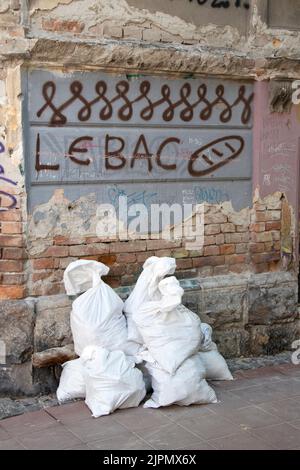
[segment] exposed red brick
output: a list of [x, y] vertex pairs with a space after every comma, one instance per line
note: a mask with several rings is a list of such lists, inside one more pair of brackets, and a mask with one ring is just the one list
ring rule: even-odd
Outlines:
[[196, 267], [211, 266], [217, 266], [224, 265], [225, 263], [225, 256], [212, 256], [208, 257], [192, 258], [193, 266], [193, 267], [198, 268]]
[[225, 236], [225, 240], [226, 244], [245, 243], [249, 241], [249, 234], [247, 233], [226, 233]]
[[228, 266], [215, 266], [213, 269], [213, 274], [217, 276], [224, 275], [228, 274]]
[[0, 272], [22, 272], [23, 270], [23, 262], [20, 260], [0, 260]]
[[4, 285], [12, 285], [16, 286], [17, 285], [21, 285], [25, 283], [26, 278], [24, 274], [7, 273], [3, 273], [5, 274], [2, 274], [1, 283]]
[[125, 274], [126, 272], [126, 264], [114, 264], [111, 268], [109, 273], [110, 275], [115, 277], [116, 276], [121, 276]]
[[223, 224], [227, 222], [227, 216], [221, 213], [217, 213], [213, 214], [208, 214], [204, 216], [204, 221], [205, 225], [216, 224]]
[[281, 222], [279, 221], [272, 221], [270, 222], [266, 222], [266, 231], [271, 231], [276, 230], [280, 231], [281, 229]]
[[134, 263], [130, 264], [127, 264], [126, 267], [126, 274], [140, 275], [139, 274], [141, 273], [142, 269], [142, 264]]
[[233, 224], [231, 223], [221, 224], [221, 229], [222, 233], [234, 233], [236, 230], [236, 226]]
[[251, 217], [251, 221], [254, 223], [264, 222], [266, 221], [266, 217], [265, 212], [257, 212]]
[[[135, 263], [136, 261], [136, 254], [134, 253], [120, 253], [116, 255], [115, 258], [118, 264], [119, 263]], [[113, 256], [112, 254], [111, 256]]]
[[229, 265], [229, 272], [233, 273], [240, 274], [248, 270], [249, 268], [244, 264], [236, 264], [232, 265]]
[[1, 220], [0, 225], [0, 229], [1, 233], [6, 234], [21, 234], [22, 232], [22, 223], [20, 222], [2, 222]]
[[272, 272], [276, 272], [280, 270], [281, 269], [281, 265], [280, 261], [274, 261], [270, 263], [269, 264], [269, 271]]
[[59, 268], [64, 270], [65, 269], [66, 269], [68, 265], [72, 262], [77, 260], [77, 258], [76, 257], [70, 258], [72, 257], [68, 257], [66, 258], [62, 258], [54, 259], [54, 267], [55, 269]]
[[221, 245], [225, 243], [225, 235], [223, 234], [219, 234], [218, 235], [217, 234], [215, 238], [215, 242], [217, 245]]
[[249, 249], [250, 253], [263, 253], [265, 250], [265, 244], [263, 243], [250, 243], [249, 245]]
[[22, 237], [18, 235], [12, 236], [4, 235], [0, 234], [0, 246], [3, 247], [22, 247], [23, 245], [23, 239]]
[[74, 20], [63, 20], [52, 18], [43, 18], [42, 21], [42, 28], [47, 31], [58, 32], [65, 32], [77, 34], [81, 33], [84, 29], [85, 25], [83, 22], [81, 22]]
[[255, 211], [260, 211], [264, 212], [266, 209], [266, 204], [264, 204], [256, 202], [255, 204], [254, 202], [254, 207], [253, 205]]
[[280, 241], [281, 239], [281, 233], [278, 231], [273, 231], [269, 233], [273, 234], [272, 235], [272, 239], [275, 241]]
[[97, 257], [97, 261], [98, 261], [110, 267], [111, 266], [116, 262], [117, 258], [117, 256], [112, 254], [102, 254]]
[[236, 253], [239, 254], [247, 253], [248, 249], [248, 244], [244, 243], [240, 244], [237, 244], [235, 247]]
[[235, 255], [229, 255], [225, 256], [225, 264], [234, 265], [238, 264], [242, 264], [246, 262], [247, 261], [247, 257], [246, 256], [242, 254], [238, 255], [237, 254]]
[[110, 253], [128, 253], [133, 252], [135, 253], [139, 251], [146, 251], [146, 241], [137, 240], [135, 241], [114, 242], [109, 245], [109, 249]]
[[277, 251], [274, 248], [274, 242], [266, 242], [268, 243], [264, 243], [265, 249], [264, 251], [267, 252], [272, 252]]
[[269, 271], [269, 267], [268, 263], [263, 263], [259, 264], [255, 264], [253, 269], [256, 274], [264, 273]]
[[142, 253], [138, 253], [136, 254], [137, 258], [137, 261], [143, 260], [144, 258], [144, 262], [148, 257], [155, 255], [153, 256], [162, 257], [172, 257], [172, 250], [168, 249], [163, 249], [165, 250], [158, 250], [154, 252], [152, 252], [154, 254], [148, 256], [148, 253], [152, 253], [150, 252]]
[[199, 257], [203, 256], [204, 252], [204, 249], [199, 249], [197, 250], [190, 250], [189, 253], [189, 257], [192, 258]]
[[214, 236], [205, 236], [204, 239], [204, 246], [216, 245], [216, 237]]
[[265, 223], [263, 222], [259, 222], [261, 223], [254, 223], [250, 225], [250, 229], [251, 231], [259, 233], [260, 232], [264, 232], [266, 228]]
[[[69, 247], [61, 246], [49, 246], [44, 252], [40, 254], [40, 257], [46, 258], [49, 257], [55, 257], [53, 258], [60, 257], [67, 257], [69, 253]], [[36, 256], [35, 256], [36, 258], [38, 257]]]
[[114, 278], [110, 276], [106, 276], [105, 279], [105, 283], [107, 283], [110, 287], [115, 288], [116, 288], [120, 287], [121, 283], [121, 280], [116, 278]]
[[4, 221], [17, 222], [21, 221], [21, 211], [12, 209], [13, 210], [1, 211], [0, 212], [0, 221]]
[[272, 234], [271, 232], [264, 232], [260, 233], [252, 233], [251, 236], [252, 241], [256, 243], [260, 243], [271, 242], [273, 241]]
[[136, 253], [136, 256], [137, 262], [145, 262], [149, 257], [154, 256], [154, 255], [159, 257], [170, 256], [170, 250], [166, 256], [166, 252], [164, 249], [164, 254], [161, 254], [163, 250], [155, 252], [148, 252], [150, 251], [144, 252]]
[[85, 237], [71, 238], [63, 236], [57, 236], [55, 237], [54, 238], [54, 244], [57, 245], [62, 245], [66, 246], [75, 245], [84, 245], [85, 243]]
[[277, 241], [273, 243], [274, 249], [276, 251], [281, 251], [281, 242], [279, 241]]
[[109, 253], [109, 246], [108, 244], [100, 243], [96, 243], [98, 244], [82, 245], [70, 246], [68, 249], [70, 257], [71, 256], [80, 257], [84, 256], [93, 255], [105, 254]]
[[53, 269], [54, 267], [54, 259], [50, 258], [42, 258], [40, 259], [36, 259], [32, 260], [32, 265], [34, 270], [40, 270], [49, 269]]
[[281, 257], [280, 253], [262, 253], [260, 254], [253, 254], [251, 258], [253, 262], [257, 264], [266, 263], [270, 263], [276, 261], [280, 261]]
[[204, 248], [204, 256], [218, 256], [220, 253], [220, 248], [219, 246], [211, 245], [213, 246], [208, 246]]
[[41, 272], [36, 272], [32, 274], [31, 278], [32, 282], [36, 282], [49, 278], [52, 274], [52, 272], [50, 271], [39, 271]]
[[23, 286], [8, 286], [2, 285], [4, 286], [0, 286], [0, 300], [15, 299], [21, 299], [25, 297], [25, 287]]
[[26, 254], [24, 249], [20, 248], [4, 248], [3, 251], [2, 258], [5, 259], [17, 260], [22, 259], [26, 259]]
[[230, 255], [235, 253], [235, 245], [233, 244], [227, 244], [220, 246], [220, 254], [223, 255]]
[[213, 224], [209, 225], [206, 225], [204, 229], [205, 236], [206, 235], [215, 235], [220, 234], [221, 230], [221, 225], [219, 224]]
[[[146, 245], [145, 249], [149, 250], [153, 250], [168, 249], [168, 248], [172, 249], [181, 247], [182, 243], [181, 241], [165, 240], [148, 240], [145, 242], [140, 242], [143, 244], [145, 243]], [[138, 249], [135, 251], [143, 251], [142, 249]], [[135, 242], [129, 242], [132, 243], [137, 243]]]
[[236, 230], [239, 234], [240, 233], [248, 232], [249, 228], [248, 226], [243, 225], [239, 225], [237, 227], [236, 225]]
[[177, 259], [176, 263], [178, 271], [179, 270], [188, 269], [193, 267], [192, 259], [190, 258], [186, 258], [188, 259]]
[[65, 290], [62, 282], [48, 283], [46, 281], [43, 281], [39, 282], [33, 283], [30, 289], [29, 295], [34, 296], [54, 295], [58, 294], [65, 293]]
[[270, 210], [265, 212], [266, 216], [266, 221], [280, 221], [281, 219], [281, 210]]

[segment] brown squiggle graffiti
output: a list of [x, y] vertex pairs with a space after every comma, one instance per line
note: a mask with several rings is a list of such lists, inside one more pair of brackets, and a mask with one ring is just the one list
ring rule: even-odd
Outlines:
[[[191, 176], [198, 177], [204, 176], [209, 174], [217, 170], [239, 156], [243, 150], [245, 145], [244, 139], [242, 137], [233, 135], [235, 136], [222, 137], [202, 147], [198, 150], [192, 154], [191, 158], [188, 165], [188, 170]], [[200, 157], [202, 158], [208, 167], [207, 169], [199, 171], [195, 170], [194, 166], [196, 162]], [[211, 158], [210, 152], [215, 154], [219, 161], [216, 161]]]
[[162, 85], [160, 92], [161, 96], [157, 101], [152, 101], [150, 96], [151, 90], [151, 83], [145, 79], [140, 85], [140, 95], [132, 100], [129, 100], [130, 82], [123, 80], [115, 85], [116, 95], [110, 100], [107, 95], [107, 85], [105, 81], [98, 81], [95, 86], [96, 97], [90, 101], [83, 96], [83, 84], [77, 80], [70, 84], [71, 97], [59, 106], [54, 105], [54, 101], [57, 89], [53, 81], [46, 82], [42, 88], [42, 94], [45, 102], [37, 113], [37, 117], [41, 117], [48, 108], [53, 112], [49, 123], [52, 126], [62, 126], [67, 124], [67, 118], [63, 113], [75, 102], [79, 101], [84, 105], [78, 112], [78, 121], [83, 122], [89, 121], [94, 106], [102, 101], [104, 105], [99, 112], [99, 120], [106, 121], [112, 118], [114, 108], [114, 104], [120, 102], [121, 106], [117, 110], [119, 119], [124, 122], [130, 121], [134, 114], [134, 104], [146, 99], [147, 104], [140, 112], [140, 117], [145, 121], [150, 121], [153, 117], [155, 110], [163, 105], [167, 106], [162, 112], [162, 119], [166, 122], [170, 122], [174, 119], [176, 108], [184, 106], [179, 115], [182, 122], [190, 122], [194, 117], [197, 107], [201, 104], [206, 105], [199, 114], [199, 119], [204, 122], [210, 119], [215, 108], [221, 104], [226, 108], [220, 112], [219, 119], [221, 123], [228, 123], [232, 120], [233, 109], [243, 103], [243, 108], [240, 121], [244, 125], [248, 124], [251, 118], [251, 103], [255, 94], [246, 95], [246, 89], [244, 85], [240, 86], [237, 97], [233, 103], [229, 103], [225, 97], [225, 88], [222, 84], [217, 86], [215, 90], [216, 97], [211, 101], [208, 97], [207, 85], [201, 84], [197, 90], [198, 100], [192, 104], [189, 100], [192, 90], [190, 83], [183, 84], [179, 92], [181, 98], [174, 102], [170, 86], [166, 84]]

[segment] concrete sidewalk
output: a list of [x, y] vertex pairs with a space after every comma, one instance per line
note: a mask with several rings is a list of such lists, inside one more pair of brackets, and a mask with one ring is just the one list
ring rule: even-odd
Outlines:
[[279, 366], [239, 372], [235, 373], [236, 381], [223, 383], [218, 382], [213, 384], [218, 396], [220, 404], [182, 408], [174, 406], [157, 410], [144, 410], [141, 406], [137, 409], [119, 410], [112, 415], [96, 419], [92, 418], [90, 412], [83, 401], [30, 413], [0, 421], [0, 450], [48, 449], [85, 450], [113, 450], [150, 449], [173, 450], [177, 449], [190, 450], [211, 450], [218, 449], [248, 450], [287, 449], [300, 450], [300, 366], [283, 365]]

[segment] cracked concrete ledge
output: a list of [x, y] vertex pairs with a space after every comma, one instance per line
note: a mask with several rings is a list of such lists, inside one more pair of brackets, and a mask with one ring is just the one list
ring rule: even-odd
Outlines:
[[136, 40], [97, 40], [82, 41], [75, 39], [62, 40], [56, 37], [52, 38], [47, 37], [41, 38], [33, 38], [25, 42], [19, 50], [15, 48], [5, 51], [5, 46], [3, 46], [0, 58], [4, 62], [18, 61], [29, 67], [37, 67], [95, 70], [104, 69], [108, 72], [120, 73], [127, 70], [155, 74], [169, 74], [173, 76], [180, 75], [187, 73], [199, 76], [204, 75], [217, 75], [221, 77], [261, 80], [287, 78], [300, 78], [300, 65], [299, 58], [273, 57], [267, 57], [263, 58], [256, 56], [255, 51], [246, 53], [226, 48], [217, 50], [211, 47], [195, 46], [187, 46], [180, 44], [147, 43]]

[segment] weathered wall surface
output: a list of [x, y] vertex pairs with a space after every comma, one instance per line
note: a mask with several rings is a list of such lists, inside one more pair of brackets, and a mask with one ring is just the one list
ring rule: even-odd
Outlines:
[[[107, 282], [128, 292], [127, 286], [134, 284], [145, 260], [149, 255], [174, 256], [177, 260], [178, 274], [187, 289], [186, 304], [198, 312], [203, 320], [213, 324], [217, 341], [225, 356], [272, 354], [291, 347], [292, 340], [300, 337], [297, 320], [298, 260], [299, 140], [300, 134], [299, 107], [294, 106], [285, 113], [270, 113], [269, 102], [278, 79], [289, 87], [291, 80], [300, 78], [300, 34], [284, 15], [268, 15], [276, 29], [267, 25], [267, 2], [260, 0], [249, 1], [249, 8], [231, 6], [227, 9], [214, 8], [212, 0], [201, 6], [196, 2], [172, 0], [165, 1], [160, 12], [155, 5], [162, 2], [152, 2], [129, 0], [2, 0], [0, 7], [0, 272], [1, 325], [0, 335], [9, 345], [8, 364], [0, 370], [0, 382], [2, 392], [31, 393], [53, 386], [51, 373], [32, 370], [31, 353], [55, 346], [62, 346], [71, 342], [68, 318], [71, 302], [64, 294], [62, 282], [63, 271], [70, 261], [80, 258], [99, 260], [112, 267]], [[204, 246], [202, 250], [187, 251], [185, 240], [167, 241], [139, 239], [135, 240], [107, 240], [96, 235], [98, 197], [95, 191], [74, 191], [72, 197], [62, 188], [56, 188], [39, 203], [27, 204], [31, 196], [28, 172], [26, 88], [23, 75], [37, 68], [60, 74], [96, 72], [129, 75], [142, 74], [187, 80], [214, 77], [219, 79], [246, 80], [254, 85], [252, 175], [248, 182], [249, 203], [234, 209], [234, 198], [228, 189], [199, 183], [199, 202], [206, 202]], [[4, 335], [4, 323], [11, 326]], [[188, 282], [194, 278], [193, 290]]]

